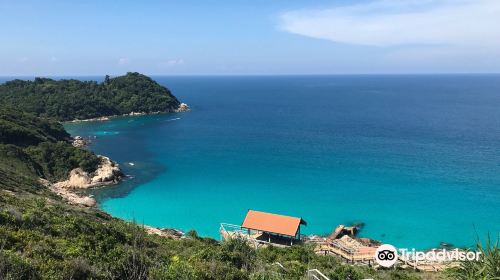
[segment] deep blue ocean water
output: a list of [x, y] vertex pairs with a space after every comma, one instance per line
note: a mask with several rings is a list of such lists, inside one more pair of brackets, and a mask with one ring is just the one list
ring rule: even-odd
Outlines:
[[197, 230], [199, 234], [218, 238], [219, 222], [240, 224], [248, 208], [302, 217], [309, 223], [302, 232], [327, 235], [338, 224], [364, 223], [361, 235], [403, 247], [424, 249], [439, 246], [440, 241], [462, 246], [473, 245], [477, 236], [484, 238], [488, 232], [494, 236], [500, 234], [500, 75], [494, 75], [403, 76], [303, 76], [245, 77], [153, 77], [160, 83], [170, 88], [180, 100], [189, 104], [192, 110], [186, 113], [117, 118], [109, 121], [65, 125], [73, 135], [97, 136], [89, 149], [117, 160], [129, 177], [119, 185], [95, 192], [101, 208], [115, 216], [154, 226]]

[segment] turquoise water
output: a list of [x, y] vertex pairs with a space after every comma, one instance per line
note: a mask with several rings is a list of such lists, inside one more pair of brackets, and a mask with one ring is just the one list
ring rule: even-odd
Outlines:
[[101, 208], [115, 216], [154, 226], [197, 230], [199, 234], [218, 238], [219, 222], [240, 224], [248, 208], [302, 217], [309, 223], [303, 233], [328, 234], [337, 224], [364, 223], [361, 235], [403, 247], [430, 248], [445, 242], [460, 246], [473, 245], [477, 235], [484, 238], [488, 232], [495, 236], [500, 233], [500, 76], [445, 76], [299, 76], [277, 77], [154, 77], [157, 81], [169, 87], [178, 98], [192, 107], [192, 111], [186, 113], [120, 118], [110, 121], [66, 125], [73, 135], [96, 136], [90, 148], [119, 162], [129, 177], [119, 185], [94, 192]]

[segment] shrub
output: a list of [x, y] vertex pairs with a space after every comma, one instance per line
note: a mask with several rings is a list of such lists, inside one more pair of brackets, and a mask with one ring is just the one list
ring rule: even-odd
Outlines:
[[479, 239], [476, 246], [477, 251], [481, 253], [479, 260], [466, 260], [461, 262], [459, 267], [448, 271], [448, 274], [457, 279], [500, 279], [500, 263], [499, 238], [494, 242], [492, 242], [490, 236], [488, 236], [484, 245]]
[[20, 257], [15, 254], [4, 251], [0, 251], [0, 279], [10, 280], [25, 279], [27, 280], [32, 279], [40, 279], [40, 276], [33, 266], [26, 260]]

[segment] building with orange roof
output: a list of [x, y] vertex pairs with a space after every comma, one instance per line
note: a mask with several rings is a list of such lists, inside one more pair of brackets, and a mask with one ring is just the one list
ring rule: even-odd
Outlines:
[[[282, 215], [252, 210], [248, 210], [243, 222], [240, 226], [224, 224], [221, 225], [221, 233], [225, 239], [228, 236], [234, 236], [236, 232], [238, 236], [247, 238], [259, 243], [267, 243], [275, 245], [283, 245], [285, 246], [292, 245], [301, 241], [301, 232], [300, 234], [301, 225], [307, 225], [307, 222], [301, 218]], [[226, 230], [230, 227], [234, 229], [230, 233]]]

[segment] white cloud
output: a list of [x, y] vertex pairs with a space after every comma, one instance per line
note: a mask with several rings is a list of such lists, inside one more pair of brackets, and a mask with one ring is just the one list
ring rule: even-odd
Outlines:
[[60, 60], [56, 57], [54, 56], [53, 55], [50, 59], [51, 62], [56, 62]]
[[452, 46], [462, 49], [480, 48], [496, 52], [500, 46], [500, 0], [398, 0], [374, 0], [374, 1], [322, 9], [288, 11], [280, 16], [281, 23], [279, 28], [285, 31], [296, 34], [343, 43], [385, 47], [390, 46], [413, 45], [429, 45]]
[[124, 65], [129, 64], [130, 61], [129, 58], [121, 58], [118, 60], [118, 64], [120, 65]]
[[170, 59], [172, 60], [167, 60], [166, 63], [167, 66], [173, 66], [180, 65], [184, 64], [184, 60], [182, 59]]
[[25, 63], [29, 61], [29, 58], [27, 57], [22, 57], [17, 60], [21, 63]]

